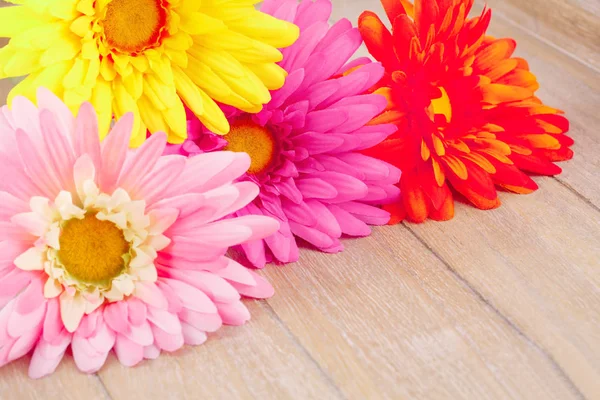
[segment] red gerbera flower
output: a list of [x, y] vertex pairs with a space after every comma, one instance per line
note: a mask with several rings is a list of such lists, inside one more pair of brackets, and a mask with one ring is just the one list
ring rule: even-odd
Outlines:
[[439, 220], [450, 220], [454, 215], [453, 193], [457, 192], [478, 208], [491, 209], [500, 205], [496, 188], [518, 193], [529, 193], [537, 189], [536, 183], [526, 174], [557, 175], [562, 170], [552, 162], [572, 159], [572, 139], [564, 134], [569, 128], [569, 123], [560, 110], [545, 105], [534, 95], [539, 86], [525, 59], [512, 57], [517, 43], [512, 39], [496, 39], [485, 34], [492, 12], [486, 8], [479, 17], [467, 18], [474, 0], [417, 0], [414, 6], [406, 0], [381, 0], [392, 25], [392, 33], [387, 29], [376, 14], [366, 11], [359, 18], [359, 28], [370, 53], [385, 66], [386, 73], [374, 91], [387, 97], [389, 102], [388, 109], [372, 123], [395, 123], [399, 130], [380, 145], [368, 150], [368, 154], [392, 163], [404, 171], [399, 184], [403, 195], [399, 202], [387, 208], [393, 214], [392, 222], [397, 222], [406, 217], [413, 222], [421, 222], [428, 218]]

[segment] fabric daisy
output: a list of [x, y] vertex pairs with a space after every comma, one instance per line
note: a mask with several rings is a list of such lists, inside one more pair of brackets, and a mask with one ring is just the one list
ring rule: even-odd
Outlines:
[[228, 123], [214, 100], [251, 112], [260, 111], [262, 105], [270, 100], [269, 89], [278, 89], [284, 84], [285, 72], [274, 63], [283, 59], [278, 47], [286, 47], [295, 41], [298, 35], [298, 27], [255, 10], [253, 5], [257, 0], [7, 0], [19, 6], [0, 8], [0, 37], [10, 37], [10, 43], [0, 50], [0, 78], [29, 75], [10, 92], [9, 100], [20, 94], [34, 100], [37, 87], [43, 86], [51, 89], [74, 111], [85, 101], [91, 102], [99, 116], [100, 132], [106, 133], [113, 115], [119, 117], [130, 111], [135, 115], [131, 145], [138, 146], [146, 139], [146, 127], [150, 132], [165, 131], [170, 143], [181, 143], [186, 137], [185, 103], [212, 130], [222, 135], [229, 130]]
[[359, 28], [370, 53], [385, 66], [386, 72], [376, 91], [389, 99], [388, 109], [375, 121], [397, 124], [398, 132], [365, 154], [385, 160], [399, 167], [403, 172], [400, 184], [402, 195], [400, 202], [386, 207], [393, 214], [391, 222], [397, 222], [407, 216], [410, 221], [421, 222], [428, 218], [443, 220], [451, 219], [454, 214], [453, 194], [458, 193], [478, 208], [491, 209], [500, 205], [495, 187], [517, 193], [530, 193], [539, 187], [527, 174], [556, 175], [562, 170], [552, 162], [572, 159], [572, 139], [564, 134], [569, 128], [569, 123], [560, 110], [545, 105], [534, 95], [539, 86], [525, 59], [513, 57], [516, 44], [513, 39], [496, 39], [485, 34], [492, 13], [487, 9], [478, 17], [468, 18], [474, 0], [417, 0], [414, 6], [405, 0], [382, 0], [383, 5], [392, 24], [392, 33], [387, 29], [376, 14], [366, 11], [359, 18]]
[[280, 64], [289, 74], [284, 87], [272, 94], [272, 99], [258, 115], [251, 115], [231, 109], [225, 110], [232, 126], [230, 133], [223, 137], [218, 137], [202, 127], [199, 121], [190, 120], [190, 139], [181, 146], [173, 146], [170, 151], [193, 156], [203, 152], [223, 149], [248, 153], [252, 161], [248, 173], [240, 180], [258, 183], [261, 192], [256, 200], [234, 215], [269, 215], [279, 220], [281, 227], [277, 233], [267, 238], [242, 245], [248, 260], [260, 268], [273, 259], [283, 262], [292, 262], [298, 259], [297, 239], [301, 239], [326, 252], [342, 251], [341, 235], [364, 236], [370, 233], [369, 225], [380, 225], [388, 222], [389, 214], [375, 206], [398, 198], [399, 190], [393, 185], [399, 181], [400, 171], [387, 163], [362, 155], [359, 151], [373, 146], [395, 131], [394, 125], [374, 124], [370, 120], [383, 111], [386, 105], [385, 96], [364, 93], [383, 76], [383, 66], [364, 59], [346, 63], [361, 44], [360, 33], [345, 18], [330, 28], [328, 22], [332, 6], [330, 0], [304, 1], [299, 4], [294, 0], [266, 0], [261, 8], [263, 12], [296, 23], [302, 32], [297, 43], [283, 51], [284, 59]]
[[62, 102], [47, 90], [39, 90], [37, 98], [39, 109], [24, 97], [14, 98], [12, 110], [3, 107], [0, 120], [0, 366], [33, 352], [29, 373], [34, 378], [53, 373], [70, 344], [76, 365], [84, 372], [93, 373], [103, 365], [109, 352], [113, 349], [121, 363], [131, 367], [145, 358], [156, 358], [161, 351], [173, 352], [186, 344], [196, 345], [206, 341], [206, 332], [215, 332], [223, 323], [237, 325], [249, 320], [248, 310], [240, 301], [241, 296], [260, 298], [271, 296], [274, 291], [265, 280], [224, 255], [228, 247], [261, 238], [279, 229], [276, 220], [261, 215], [218, 220], [243, 207], [256, 197], [259, 188], [251, 182], [231, 183], [251, 165], [248, 156], [240, 153], [218, 152], [188, 159], [182, 156], [162, 156], [166, 143], [166, 135], [158, 132], [136, 151], [127, 151], [134, 118], [129, 113], [118, 121], [103, 143], [99, 144], [96, 116], [91, 104], [83, 104], [76, 119]]

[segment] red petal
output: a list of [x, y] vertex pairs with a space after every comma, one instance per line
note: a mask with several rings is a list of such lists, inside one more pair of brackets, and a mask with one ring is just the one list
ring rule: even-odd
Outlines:
[[439, 209], [435, 209], [435, 208], [430, 211], [430, 218], [439, 221], [446, 221], [452, 219], [454, 216], [454, 202], [452, 194], [450, 190], [446, 184], [442, 188], [444, 192], [444, 199]]
[[424, 192], [419, 185], [418, 179], [410, 173], [406, 173], [402, 175], [400, 184], [403, 203], [407, 214], [407, 218], [412, 222], [420, 223], [426, 220], [429, 213], [429, 201]]
[[470, 160], [462, 159], [468, 171], [468, 177], [464, 180], [460, 179], [452, 170], [448, 170], [447, 177], [455, 190], [456, 190], [464, 196], [477, 207], [481, 209], [489, 209], [498, 207], [500, 203], [498, 199], [494, 184], [489, 174]]
[[384, 210], [390, 213], [390, 219], [387, 225], [393, 225], [397, 224], [401, 222], [405, 219], [406, 215], [406, 211], [403, 204], [401, 199], [397, 202], [392, 204], [388, 204], [381, 206]]
[[390, 22], [393, 23], [398, 16], [402, 15], [406, 15], [407, 13], [401, 2], [398, 0], [381, 0], [381, 2], [387, 15]]
[[514, 153], [509, 156], [509, 157], [519, 169], [532, 173], [537, 174], [551, 176], [559, 174], [562, 172], [562, 169], [558, 166], [547, 160], [535, 155], [526, 156]]
[[370, 54], [377, 60], [382, 62], [385, 68], [389, 70], [394, 70], [398, 69], [398, 62], [393, 53], [390, 49], [392, 49], [393, 43], [392, 35], [375, 13], [368, 11], [364, 11], [359, 18], [359, 30]]

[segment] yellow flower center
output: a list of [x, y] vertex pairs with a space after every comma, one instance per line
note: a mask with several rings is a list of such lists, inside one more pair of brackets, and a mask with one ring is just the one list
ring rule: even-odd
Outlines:
[[60, 249], [58, 253], [58, 259], [68, 273], [74, 278], [84, 283], [99, 284], [105, 284], [120, 274], [126, 265], [123, 256], [129, 252], [130, 245], [125, 239], [122, 231], [113, 222], [98, 220], [95, 214], [88, 214], [82, 219], [72, 219], [66, 222], [61, 232], [59, 240]]
[[167, 14], [167, 10], [163, 4], [163, 0], [112, 0], [107, 6], [105, 18], [102, 23], [106, 40], [110, 46], [124, 53], [138, 53], [148, 48], [158, 45], [161, 37], [162, 31], [166, 28]]
[[232, 124], [229, 134], [224, 137], [229, 143], [224, 149], [235, 152], [246, 152], [251, 157], [251, 164], [248, 173], [253, 174], [258, 174], [265, 171], [271, 164], [274, 157], [276, 145], [272, 134], [268, 129], [257, 124], [249, 120], [243, 119]]
[[452, 108], [449, 96], [445, 89], [443, 87], [439, 87], [439, 89], [443, 95], [439, 98], [431, 100], [431, 106], [433, 114], [440, 114], [445, 116], [447, 122], [450, 122], [452, 117]]

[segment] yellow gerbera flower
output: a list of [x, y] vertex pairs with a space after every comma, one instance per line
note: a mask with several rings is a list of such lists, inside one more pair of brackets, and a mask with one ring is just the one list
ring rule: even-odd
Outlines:
[[258, 112], [270, 99], [269, 90], [279, 89], [285, 81], [285, 71], [275, 64], [283, 58], [277, 49], [291, 45], [298, 37], [299, 31], [296, 26], [255, 10], [253, 5], [260, 0], [7, 0], [19, 6], [0, 8], [0, 37], [10, 37], [10, 43], [0, 50], [0, 78], [29, 75], [9, 93], [9, 103], [16, 94], [35, 99], [36, 88], [43, 86], [51, 89], [74, 110], [84, 101], [91, 101], [99, 114], [101, 132], [107, 132], [111, 119], [133, 111], [136, 120], [131, 145], [136, 147], [145, 140], [146, 130], [167, 132], [170, 143], [182, 143], [187, 134], [184, 103], [213, 131], [225, 134], [230, 128], [216, 101], [250, 112]]

